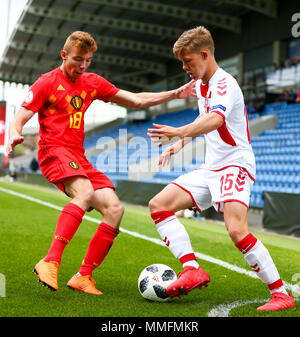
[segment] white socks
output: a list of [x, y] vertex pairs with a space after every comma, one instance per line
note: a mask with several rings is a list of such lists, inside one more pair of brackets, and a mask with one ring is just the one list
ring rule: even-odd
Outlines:
[[[151, 216], [157, 227], [158, 232], [166, 245], [177, 259], [182, 263], [183, 267], [189, 266], [197, 268], [199, 267], [190, 240], [188, 233], [173, 212], [167, 211], [158, 212], [152, 213]], [[256, 239], [252, 234], [249, 234], [236, 244], [236, 247], [244, 254], [244, 258], [263, 283], [266, 283], [271, 293], [278, 292], [287, 294], [284, 286], [277, 269], [267, 249], [260, 240]]]
[[252, 234], [248, 234], [246, 237], [236, 244], [236, 246], [244, 255], [245, 260], [247, 261], [250, 266], [257, 274], [261, 281], [267, 284], [271, 293], [277, 292], [281, 292], [287, 294], [282, 281], [275, 265], [267, 249], [260, 240], [256, 239]]
[[158, 232], [166, 245], [177, 259], [179, 259], [183, 266], [184, 267], [189, 266], [197, 268], [199, 267], [199, 265], [194, 254], [193, 248], [192, 248], [189, 236], [183, 225], [182, 225], [173, 212], [167, 211], [163, 211], [161, 212], [156, 212], [151, 214], [152, 218], [156, 224]]

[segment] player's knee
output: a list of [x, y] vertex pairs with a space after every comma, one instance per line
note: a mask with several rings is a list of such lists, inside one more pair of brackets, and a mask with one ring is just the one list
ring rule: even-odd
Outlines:
[[171, 202], [167, 202], [165, 199], [158, 196], [156, 196], [150, 200], [148, 204], [149, 209], [151, 213], [153, 213], [163, 211], [171, 211], [175, 213], [177, 210], [175, 205]]
[[81, 197], [86, 203], [89, 206], [91, 206], [92, 200], [93, 202], [94, 194], [94, 190], [92, 189], [88, 189], [83, 192], [82, 191]]
[[74, 201], [76, 200], [77, 203], [79, 203], [80, 207], [86, 211], [90, 208], [93, 200], [94, 194], [94, 190], [92, 189], [83, 189], [79, 192], [81, 193], [74, 193], [74, 195], [72, 195]]
[[228, 227], [227, 225], [227, 230], [230, 237], [233, 242], [236, 243], [243, 239], [248, 233], [249, 232], [246, 229], [238, 227], [240, 226], [229, 225]]
[[[105, 212], [107, 216], [109, 216], [112, 220], [113, 223], [118, 225], [120, 222], [123, 216], [125, 210], [123, 205], [120, 203], [114, 203], [107, 208]], [[105, 217], [105, 214], [104, 215]]]
[[120, 202], [116, 207], [117, 216], [121, 219], [123, 216], [125, 209], [124, 207]]
[[153, 213], [159, 211], [159, 207], [160, 205], [156, 197], [155, 197], [151, 199], [148, 204], [149, 209], [151, 213]]

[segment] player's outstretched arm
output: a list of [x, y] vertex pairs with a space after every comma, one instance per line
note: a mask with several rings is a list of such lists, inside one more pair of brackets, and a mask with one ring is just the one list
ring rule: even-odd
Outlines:
[[149, 128], [147, 134], [150, 138], [150, 140], [158, 146], [164, 145], [170, 143], [177, 141], [181, 137], [179, 133], [179, 128], [174, 127], [166, 125], [164, 125], [153, 123], [154, 129], [150, 128], [150, 130]]
[[173, 90], [155, 93], [149, 92], [133, 93], [122, 89], [118, 91], [116, 95], [115, 95], [110, 99], [110, 103], [111, 102], [130, 107], [139, 108], [144, 108], [164, 103], [174, 99], [183, 99], [190, 96], [195, 96], [195, 80], [193, 80], [188, 83], [184, 85], [179, 88]]
[[23, 107], [21, 107], [11, 124], [9, 130], [9, 140], [6, 149], [7, 154], [10, 155], [12, 152], [14, 147], [24, 141], [24, 137], [22, 135], [22, 131], [23, 127], [26, 123], [26, 122], [30, 120], [34, 114], [34, 112]]
[[147, 134], [151, 139], [155, 139], [157, 143], [166, 138], [171, 139], [177, 137], [182, 139], [199, 137], [197, 136], [208, 133], [220, 127], [224, 122], [223, 117], [216, 113], [212, 112], [202, 116], [197, 117], [193, 122], [185, 125], [181, 127], [172, 127], [167, 125], [155, 124], [153, 123], [154, 128], [149, 128]]

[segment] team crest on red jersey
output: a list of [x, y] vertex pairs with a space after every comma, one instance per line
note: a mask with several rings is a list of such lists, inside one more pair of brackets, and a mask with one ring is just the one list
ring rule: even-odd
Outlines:
[[75, 170], [79, 169], [79, 167], [78, 163], [77, 163], [73, 161], [72, 160], [69, 164], [71, 168], [72, 166], [73, 169], [77, 169]]
[[71, 99], [71, 102], [73, 106], [76, 110], [80, 110], [80, 107], [81, 109], [83, 103], [83, 99], [80, 96], [76, 95]]

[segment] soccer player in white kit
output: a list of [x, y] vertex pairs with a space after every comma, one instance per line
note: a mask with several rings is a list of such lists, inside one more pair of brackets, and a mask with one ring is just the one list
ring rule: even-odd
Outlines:
[[287, 293], [276, 267], [268, 251], [262, 242], [249, 233], [247, 217], [251, 189], [255, 179], [255, 159], [251, 145], [246, 111], [242, 92], [236, 80], [229, 74], [218, 66], [214, 58], [214, 42], [209, 31], [204, 26], [200, 26], [183, 33], [175, 43], [173, 49], [175, 55], [183, 64], [183, 68], [195, 81], [195, 88], [194, 95], [198, 98], [199, 115], [193, 122], [177, 128], [165, 125], [153, 124], [155, 128], [148, 130], [148, 135], [159, 147], [166, 138], [170, 140], [179, 137], [178, 141], [164, 150], [159, 159], [159, 164], [164, 165], [169, 162], [171, 156], [177, 153], [190, 141], [200, 135], [205, 135], [206, 147], [205, 163], [199, 169], [183, 175], [168, 185], [149, 202], [150, 213], [160, 235], [175, 257], [179, 259], [183, 267], [183, 271], [179, 276], [167, 289], [167, 295], [172, 296], [179, 296], [187, 293], [196, 288], [209, 285], [210, 277], [198, 264], [187, 232], [174, 213], [180, 210], [195, 207], [200, 212], [212, 206], [219, 212], [224, 214], [224, 221], [230, 237], [235, 245], [243, 254], [248, 263], [262, 281], [268, 285], [271, 295], [271, 300], [257, 309], [261, 311], [270, 310], [279, 310], [294, 307], [294, 301], [292, 295]]

